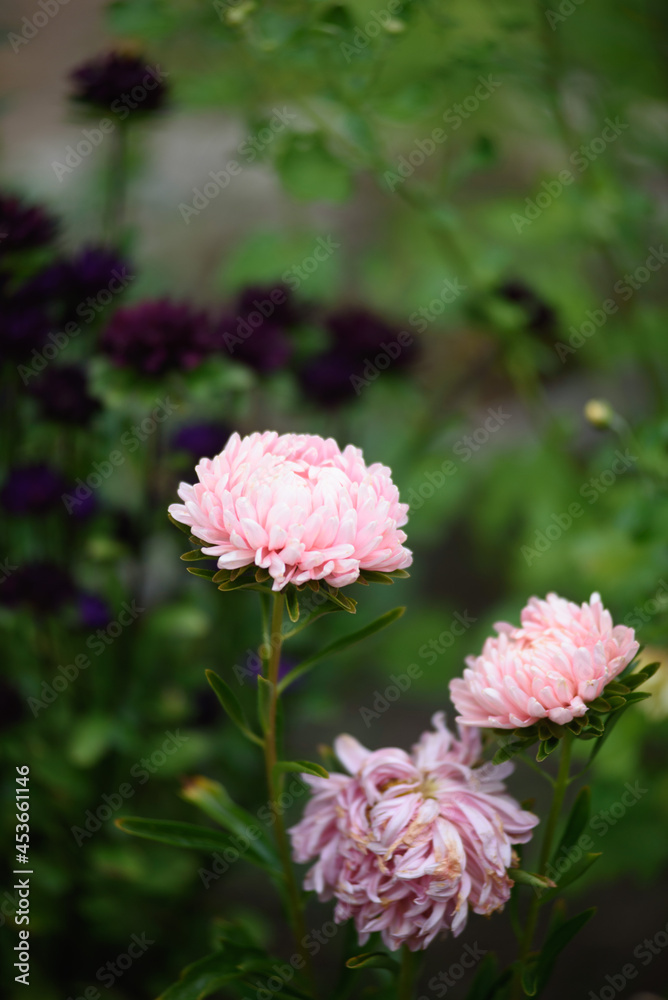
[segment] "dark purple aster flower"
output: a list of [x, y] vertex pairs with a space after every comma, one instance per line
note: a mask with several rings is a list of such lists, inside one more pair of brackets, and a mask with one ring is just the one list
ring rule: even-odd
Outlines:
[[188, 304], [176, 303], [166, 299], [147, 302], [116, 311], [101, 338], [101, 348], [116, 366], [128, 368], [145, 375], [160, 376], [171, 371], [186, 371], [197, 367], [214, 349], [217, 342], [207, 315]]
[[265, 319], [256, 311], [247, 315], [226, 315], [218, 322], [217, 333], [221, 346], [233, 359], [244, 363], [261, 373], [266, 373], [278, 370], [286, 364], [292, 355], [292, 346], [284, 328], [278, 325], [271, 319]]
[[62, 476], [45, 464], [32, 464], [16, 467], [11, 470], [0, 492], [0, 503], [10, 514], [35, 514], [44, 513], [57, 506], [60, 502], [65, 486]]
[[364, 308], [349, 308], [327, 316], [325, 323], [334, 344], [339, 351], [357, 361], [373, 360], [374, 356], [384, 349], [383, 345], [401, 346], [401, 351], [391, 362], [393, 368], [405, 367], [414, 359], [416, 352], [415, 342], [406, 346], [397, 345], [397, 340], [400, 330]]
[[83, 628], [93, 630], [106, 627], [109, 624], [113, 617], [108, 603], [102, 598], [90, 592], [80, 592], [77, 602], [79, 617], [79, 623]]
[[56, 305], [59, 322], [77, 321], [91, 321], [123, 291], [132, 275], [125, 260], [116, 253], [104, 247], [89, 246], [81, 249], [74, 257], [57, 260], [37, 274], [25, 287], [36, 300], [45, 300]]
[[212, 456], [218, 454], [224, 447], [232, 432], [228, 426], [222, 423], [202, 423], [181, 427], [172, 438], [172, 445], [174, 449], [189, 452], [196, 459], [205, 456]]
[[42, 561], [27, 564], [14, 571], [0, 586], [0, 602], [10, 606], [27, 605], [37, 614], [44, 615], [57, 612], [74, 597], [75, 591], [74, 583], [68, 571], [52, 562]]
[[13, 195], [0, 195], [0, 256], [24, 250], [28, 250], [47, 245], [55, 238], [58, 228], [57, 220], [40, 206], [27, 205]]
[[39, 400], [42, 416], [61, 423], [83, 426], [89, 423], [93, 415], [101, 408], [99, 401], [89, 395], [86, 374], [82, 367], [75, 365], [49, 367], [28, 389]]
[[512, 280], [505, 283], [498, 289], [498, 293], [501, 297], [522, 307], [525, 311], [527, 328], [534, 333], [541, 339], [551, 342], [555, 336], [557, 319], [555, 311], [521, 281]]
[[359, 365], [358, 359], [351, 359], [347, 353], [334, 348], [310, 359], [298, 372], [299, 381], [305, 395], [324, 406], [335, 406], [356, 395], [351, 378]]
[[21, 293], [11, 295], [0, 294], [0, 353], [2, 357], [19, 361], [27, 361], [33, 349], [40, 351], [51, 328], [50, 318], [41, 304], [33, 302]]
[[153, 112], [163, 107], [167, 97], [167, 88], [160, 68], [147, 63], [144, 57], [112, 50], [85, 63], [71, 73], [70, 77], [74, 85], [73, 100], [117, 113], [123, 118], [131, 111]]

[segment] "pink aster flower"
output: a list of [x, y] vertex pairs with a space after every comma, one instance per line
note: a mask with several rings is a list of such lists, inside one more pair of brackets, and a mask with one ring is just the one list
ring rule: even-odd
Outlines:
[[513, 884], [506, 871], [516, 860], [511, 844], [527, 842], [539, 818], [524, 810], [505, 791], [503, 780], [513, 770], [512, 764], [476, 766], [482, 745], [477, 730], [461, 730], [458, 740], [445, 727], [443, 712], [432, 717], [435, 732], [425, 732], [410, 754], [396, 747], [370, 751], [347, 734], [336, 739], [335, 752], [351, 775], [333, 773], [326, 779], [303, 775], [314, 791], [300, 823], [289, 831], [296, 862], [316, 861], [306, 875], [305, 887], [318, 893], [322, 901], [336, 897], [335, 921], [353, 919], [363, 946], [373, 932], [380, 932], [385, 945], [393, 951], [405, 943], [412, 951], [425, 949], [439, 932], [461, 933], [470, 910], [485, 915], [504, 906]]
[[521, 628], [500, 622], [495, 625], [498, 636], [487, 639], [481, 655], [468, 657], [464, 677], [450, 681], [451, 698], [459, 713], [457, 721], [464, 725], [508, 729], [527, 727], [545, 718], [562, 725], [587, 713], [587, 704], [599, 696], [608, 682], [612, 681], [635, 656], [639, 648], [633, 629], [622, 625], [613, 626], [611, 614], [603, 607], [599, 593], [592, 594], [590, 601], [579, 606], [550, 592], [545, 600], [532, 597], [521, 613]]
[[182, 482], [178, 492], [183, 503], [169, 506], [171, 517], [191, 527], [192, 533], [206, 543], [202, 553], [218, 557], [218, 567], [230, 570], [254, 564], [267, 570], [273, 579], [276, 592], [290, 582], [296, 585], [321, 579], [338, 588], [356, 581], [361, 570], [394, 571], [411, 565], [412, 553], [402, 545], [407, 538], [401, 528], [407, 521], [408, 504], [402, 504], [388, 468], [378, 463], [366, 467], [361, 450], [350, 445], [341, 451], [335, 441], [317, 436], [264, 432], [241, 438], [234, 432], [221, 453], [212, 459], [202, 458], [196, 469], [199, 481], [194, 486]]

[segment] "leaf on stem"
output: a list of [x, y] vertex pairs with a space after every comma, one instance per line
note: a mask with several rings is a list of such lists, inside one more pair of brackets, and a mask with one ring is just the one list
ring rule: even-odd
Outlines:
[[327, 656], [334, 655], [344, 651], [357, 643], [387, 627], [403, 615], [405, 607], [398, 607], [382, 615], [362, 628], [329, 644], [309, 657], [287, 674], [279, 684], [279, 693], [286, 689], [291, 683], [309, 670], [320, 660]]
[[303, 760], [295, 761], [277, 761], [273, 768], [274, 775], [289, 772], [307, 773], [316, 776], [324, 778], [328, 778], [329, 774], [327, 770], [319, 764]]
[[208, 681], [223, 708], [231, 720], [248, 739], [262, 746], [264, 741], [257, 734], [253, 732], [247, 719], [243, 708], [230, 687], [218, 674], [211, 670], [206, 670], [205, 674]]
[[591, 811], [591, 789], [585, 785], [579, 792], [573, 804], [561, 839], [553, 855], [553, 860], [559, 856], [562, 851], [575, 846], [589, 820]]
[[400, 966], [398, 962], [386, 953], [382, 952], [373, 952], [371, 953], [363, 953], [356, 956], [352, 957], [346, 961], [346, 967], [350, 969], [373, 968], [381, 968], [392, 972], [397, 976], [400, 970]]
[[521, 869], [508, 869], [507, 874], [512, 881], [518, 884], [528, 885], [535, 889], [542, 890], [555, 887], [556, 883], [548, 877], [534, 873], [527, 872]]
[[258, 818], [237, 805], [231, 798], [222, 784], [202, 776], [197, 776], [187, 780], [181, 792], [181, 797], [196, 806], [217, 823], [249, 844], [248, 850], [261, 860], [275, 868], [279, 868], [279, 862], [276, 854], [259, 830]]

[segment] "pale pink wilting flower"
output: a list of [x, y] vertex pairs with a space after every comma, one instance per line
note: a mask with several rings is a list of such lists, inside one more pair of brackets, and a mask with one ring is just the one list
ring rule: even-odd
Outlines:
[[450, 681], [451, 698], [459, 713], [457, 721], [463, 725], [507, 729], [528, 727], [544, 718], [563, 725], [587, 713], [587, 705], [601, 694], [606, 684], [614, 679], [635, 656], [639, 648], [633, 629], [622, 625], [613, 626], [611, 615], [603, 606], [599, 593], [592, 594], [590, 601], [579, 606], [550, 592], [544, 601], [533, 596], [521, 613], [521, 628], [500, 622], [495, 625], [498, 636], [486, 639], [481, 656], [468, 656], [463, 677]]
[[470, 910], [487, 915], [506, 904], [513, 883], [505, 871], [516, 861], [511, 844], [527, 842], [539, 818], [521, 808], [505, 791], [503, 779], [514, 770], [511, 764], [473, 766], [478, 763], [482, 746], [478, 730], [463, 729], [458, 740], [446, 729], [443, 712], [431, 719], [436, 732], [425, 732], [410, 754], [396, 747], [370, 751], [348, 734], [335, 741], [336, 754], [351, 775], [335, 773], [326, 779], [303, 774], [314, 793], [299, 824], [290, 830], [295, 860], [302, 863], [317, 859], [306, 875], [305, 888], [316, 891], [323, 901], [336, 896], [335, 918], [338, 923], [353, 918], [362, 946], [372, 932], [380, 932], [385, 945], [393, 951], [405, 943], [412, 951], [425, 949], [439, 932], [461, 933]]
[[189, 526], [196, 537], [207, 543], [201, 551], [218, 558], [218, 568], [231, 570], [254, 564], [269, 571], [276, 592], [289, 583], [298, 584], [321, 579], [338, 589], [355, 581], [363, 569], [390, 572], [410, 566], [412, 555], [404, 546], [408, 505], [401, 503], [389, 469], [381, 464], [365, 465], [361, 450], [350, 445], [341, 451], [335, 441], [317, 436], [263, 432], [242, 438], [234, 432], [222, 452], [213, 459], [203, 458], [196, 468], [199, 482], [194, 485], [181, 483], [178, 493], [183, 503], [169, 506], [171, 517]]

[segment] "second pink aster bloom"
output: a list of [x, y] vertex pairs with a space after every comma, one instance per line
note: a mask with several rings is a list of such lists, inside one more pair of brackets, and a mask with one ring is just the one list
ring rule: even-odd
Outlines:
[[450, 681], [451, 698], [459, 713], [457, 721], [464, 725], [508, 729], [528, 727], [545, 718], [562, 726], [586, 714], [588, 703], [599, 697], [607, 684], [620, 674], [636, 655], [639, 646], [633, 629], [622, 625], [614, 626], [609, 612], [604, 608], [599, 593], [592, 594], [590, 601], [579, 606], [552, 593], [544, 600], [533, 597], [521, 613], [521, 628], [499, 622], [495, 627], [498, 635], [486, 641], [481, 655], [468, 657], [463, 677]]
[[378, 463], [366, 467], [360, 450], [350, 445], [341, 451], [335, 441], [317, 436], [264, 432], [242, 438], [233, 433], [222, 452], [213, 459], [202, 458], [196, 469], [199, 481], [193, 485], [182, 483], [178, 489], [182, 503], [169, 506], [171, 517], [191, 527], [193, 535], [205, 542], [203, 553], [218, 557], [218, 568], [232, 570], [253, 564], [269, 571], [276, 592], [290, 583], [299, 585], [311, 580], [323, 580], [337, 588], [354, 582], [362, 570], [391, 572], [411, 565], [412, 553], [403, 546], [407, 534], [401, 529], [407, 520], [408, 505], [401, 503], [389, 469]]
[[303, 775], [314, 791], [301, 822], [290, 830], [296, 862], [316, 861], [306, 876], [305, 887], [317, 892], [322, 900], [337, 898], [335, 917], [338, 923], [353, 918], [363, 946], [373, 932], [380, 932], [386, 946], [393, 951], [406, 943], [411, 950], [424, 950], [440, 931], [458, 935], [464, 928], [469, 910], [488, 915], [506, 903], [513, 883], [506, 873], [515, 860], [512, 844], [527, 842], [538, 819], [507, 794], [502, 780], [514, 770], [512, 764], [474, 766], [479, 762], [481, 747], [478, 731], [464, 729], [456, 740], [445, 726], [443, 712], [433, 716], [434, 732], [425, 732], [410, 754], [395, 747], [371, 752], [350, 736], [338, 737], [334, 751], [351, 775], [333, 774], [327, 779]]

